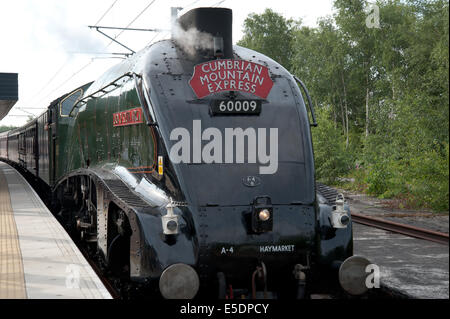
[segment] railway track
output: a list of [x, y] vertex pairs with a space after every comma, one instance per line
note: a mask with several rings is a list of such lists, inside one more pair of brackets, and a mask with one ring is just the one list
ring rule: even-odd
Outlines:
[[412, 237], [418, 238], [446, 245], [449, 245], [449, 234], [434, 231], [409, 225], [399, 223], [378, 218], [372, 217], [357, 213], [353, 213], [351, 214], [353, 222], [373, 227], [379, 228], [393, 232], [398, 233]]
[[[352, 222], [382, 229], [412, 237], [418, 238], [446, 245], [449, 245], [449, 234], [434, 231], [427, 229], [391, 221], [385, 219], [377, 218], [358, 213], [351, 212]], [[336, 197], [338, 194], [338, 190], [323, 184], [317, 183], [317, 191], [323, 195], [330, 205], [334, 205]]]

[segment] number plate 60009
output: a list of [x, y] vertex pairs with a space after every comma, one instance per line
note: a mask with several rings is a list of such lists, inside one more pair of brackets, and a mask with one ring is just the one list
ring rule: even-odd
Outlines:
[[241, 114], [248, 115], [259, 115], [261, 111], [261, 100], [214, 100], [211, 106], [211, 111], [212, 115], [237, 115]]

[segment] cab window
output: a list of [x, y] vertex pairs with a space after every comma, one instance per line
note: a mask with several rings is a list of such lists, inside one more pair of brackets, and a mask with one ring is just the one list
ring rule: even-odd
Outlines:
[[68, 116], [72, 109], [74, 105], [81, 96], [83, 92], [81, 89], [79, 89], [68, 96], [62, 101], [60, 103], [60, 115], [64, 117], [64, 116]]

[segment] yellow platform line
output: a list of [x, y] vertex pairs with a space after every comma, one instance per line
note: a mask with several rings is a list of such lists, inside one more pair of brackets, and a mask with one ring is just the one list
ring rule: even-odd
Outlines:
[[0, 299], [26, 299], [27, 297], [25, 285], [25, 280], [21, 252], [19, 242], [18, 234], [13, 211], [11, 204], [9, 191], [7, 182], [5, 177], [0, 169]]

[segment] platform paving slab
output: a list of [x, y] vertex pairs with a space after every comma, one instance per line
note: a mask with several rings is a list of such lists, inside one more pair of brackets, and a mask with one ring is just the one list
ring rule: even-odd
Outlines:
[[354, 245], [354, 254], [364, 256], [372, 262], [380, 267], [380, 278], [381, 284], [412, 298], [427, 299], [449, 299], [449, 246], [390, 232], [384, 230], [355, 223], [353, 223]]
[[[4, 177], [0, 182], [8, 185], [10, 199], [20, 250], [26, 294], [23, 298], [36, 299], [96, 299], [111, 298], [111, 296], [89, 264], [63, 228], [27, 182], [17, 171], [7, 164], [0, 162], [0, 170]], [[11, 261], [12, 255], [2, 254], [2, 262], [6, 258]], [[17, 272], [20, 272], [20, 266], [16, 263]], [[6, 234], [2, 230], [1, 237]]]

